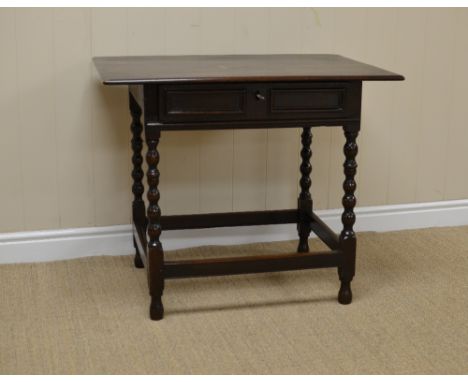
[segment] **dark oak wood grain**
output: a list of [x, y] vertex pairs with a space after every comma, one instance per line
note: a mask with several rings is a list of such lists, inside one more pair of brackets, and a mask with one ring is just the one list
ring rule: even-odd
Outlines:
[[162, 297], [164, 286], [163, 268], [164, 260], [163, 248], [160, 239], [162, 229], [160, 221], [161, 217], [161, 211], [159, 206], [160, 194], [158, 189], [160, 174], [158, 168], [160, 158], [158, 148], [159, 138], [146, 138], [148, 149], [146, 156], [146, 161], [148, 166], [147, 175], [148, 188], [147, 197], [149, 203], [147, 211], [148, 220], [147, 231], [149, 239], [147, 243], [148, 251], [148, 260], [149, 286], [151, 298], [150, 315], [153, 320], [159, 320], [163, 318], [164, 311], [162, 301]]
[[152, 56], [96, 57], [94, 61], [104, 83], [111, 85], [183, 82], [187, 83], [204, 82], [233, 82], [254, 81], [258, 82], [287, 81], [339, 81], [346, 80], [371, 81], [404, 80], [403, 76], [338, 55], [328, 54], [287, 54], [283, 55], [217, 55], [189, 56]]
[[329, 251], [312, 254], [308, 253], [295, 253], [271, 255], [222, 258], [169, 261], [165, 263], [164, 274], [165, 278], [175, 278], [225, 275], [269, 272], [298, 270], [302, 269], [315, 268], [335, 267], [340, 264], [342, 255], [340, 251]]
[[298, 210], [294, 209], [288, 210], [252, 211], [240, 212], [218, 213], [187, 215], [161, 216], [162, 230], [189, 229], [196, 229], [222, 227], [245, 226], [260, 225], [281, 224], [294, 223], [298, 222]]
[[311, 230], [310, 218], [312, 214], [313, 203], [310, 191], [311, 183], [311, 178], [310, 176], [312, 169], [310, 161], [312, 154], [311, 146], [312, 142], [312, 133], [310, 127], [304, 127], [301, 137], [302, 148], [300, 153], [302, 161], [300, 167], [301, 177], [299, 182], [301, 190], [299, 195], [298, 202], [299, 221], [297, 225], [299, 237], [298, 252], [304, 253], [309, 252], [309, 248], [308, 241]]
[[338, 301], [342, 304], [349, 304], [352, 300], [352, 293], [350, 285], [355, 273], [356, 243], [356, 236], [353, 227], [356, 219], [354, 209], [356, 202], [356, 198], [354, 194], [356, 187], [355, 177], [357, 170], [357, 163], [355, 159], [358, 152], [358, 147], [356, 141], [360, 127], [356, 125], [347, 125], [343, 127], [346, 140], [343, 150], [345, 155], [345, 160], [343, 165], [345, 177], [343, 185], [344, 195], [342, 199], [342, 203], [344, 210], [342, 217], [343, 228], [340, 235], [340, 242], [344, 257], [343, 263], [339, 266], [338, 271], [341, 283], [338, 297]]
[[[143, 161], [142, 151], [143, 147], [143, 141], [141, 136], [143, 129], [141, 118], [142, 110], [131, 94], [129, 92], [129, 106], [132, 118], [131, 129], [132, 134], [131, 145], [133, 154], [132, 159], [133, 169], [131, 174], [133, 179], [132, 192], [134, 196], [132, 204], [132, 213], [133, 221], [137, 221], [139, 225], [146, 225], [145, 204], [142, 197], [144, 192], [144, 186], [142, 181], [144, 176], [142, 167]], [[135, 239], [134, 240], [135, 254], [134, 263], [136, 268], [143, 268], [142, 256]]]
[[[337, 267], [340, 283], [338, 300], [342, 305], [352, 302], [351, 282], [355, 274], [356, 244], [354, 209], [355, 205], [357, 138], [360, 129], [362, 82], [380, 80], [403, 80], [403, 76], [337, 55], [241, 55], [233, 56], [97, 57], [94, 61], [104, 83], [110, 85], [128, 85], [132, 135], [133, 223], [136, 267], [147, 267], [150, 297], [150, 318], [159, 321], [164, 315], [162, 296], [166, 279], [175, 278], [281, 271], [327, 267]], [[300, 190], [297, 209], [265, 211], [231, 212], [192, 215], [162, 216], [159, 205], [159, 155], [158, 146], [163, 131], [176, 130], [270, 128], [276, 127], [303, 127], [301, 141]], [[165, 260], [160, 236], [163, 230], [278, 224], [296, 223], [299, 237], [297, 253], [275, 255], [169, 261]], [[334, 232], [314, 213], [311, 189], [312, 126], [342, 126], [345, 134], [343, 200], [342, 229], [339, 235]], [[145, 134], [148, 190], [147, 197], [149, 204], [145, 214], [142, 162], [143, 130]], [[309, 252], [308, 239], [312, 230], [331, 250], [314, 254]]]
[[163, 124], [195, 122], [201, 122], [205, 124], [209, 122], [258, 121], [275, 121], [317, 118], [340, 118], [351, 119], [359, 118], [360, 112], [360, 103], [355, 101], [360, 99], [361, 83], [357, 81], [347, 82], [325, 82], [321, 81], [303, 83], [287, 82], [216, 83], [204, 84], [187, 84], [165, 85], [145, 84], [146, 92], [150, 94], [153, 87], [158, 89], [157, 104], [147, 104], [146, 107], [155, 120]]

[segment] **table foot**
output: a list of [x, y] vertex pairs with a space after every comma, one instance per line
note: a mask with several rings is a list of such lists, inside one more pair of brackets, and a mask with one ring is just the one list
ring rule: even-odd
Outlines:
[[338, 302], [341, 304], [346, 305], [351, 303], [352, 301], [352, 293], [350, 285], [350, 282], [341, 282], [341, 285], [338, 296]]
[[163, 306], [161, 297], [151, 297], [150, 314], [150, 318], [153, 320], [160, 320], [163, 318], [164, 314], [164, 308]]
[[297, 252], [302, 253], [307, 253], [309, 252], [309, 248], [307, 240], [307, 238], [303, 239], [304, 238], [300, 238], [300, 242], [298, 246]]
[[142, 261], [141, 257], [137, 251], [134, 257], [134, 266], [139, 269], [144, 268], [144, 265]]
[[135, 238], [133, 238], [133, 240], [135, 251], [134, 262], [134, 266], [137, 268], [144, 268], [144, 265], [139, 252], [137, 244], [135, 240]]

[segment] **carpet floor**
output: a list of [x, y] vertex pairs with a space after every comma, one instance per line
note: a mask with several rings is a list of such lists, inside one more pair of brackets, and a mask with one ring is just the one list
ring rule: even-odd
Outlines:
[[[0, 374], [311, 374], [468, 374], [468, 226], [383, 233], [363, 233], [358, 235], [357, 273], [353, 284], [354, 302], [346, 307], [336, 302], [339, 285], [336, 269], [325, 269], [252, 275], [174, 280], [167, 281], [164, 297], [166, 316], [161, 322], [150, 321], [148, 314], [149, 298], [144, 270], [133, 268], [132, 257], [95, 257], [47, 263], [0, 265]], [[206, 247], [168, 252], [166, 258], [277, 253], [295, 250], [295, 241], [225, 247]], [[311, 249], [324, 248], [320, 242], [311, 239]]]

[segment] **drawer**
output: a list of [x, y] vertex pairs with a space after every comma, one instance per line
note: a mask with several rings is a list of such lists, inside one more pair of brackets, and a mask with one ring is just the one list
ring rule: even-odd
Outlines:
[[333, 118], [358, 117], [360, 114], [360, 96], [361, 88], [360, 83], [356, 84], [348, 82], [344, 83], [314, 83], [309, 84], [305, 83], [296, 84], [290, 83], [284, 84], [274, 84], [268, 88], [269, 97], [267, 119], [289, 119], [294, 120]]
[[345, 98], [345, 89], [271, 89], [271, 105], [270, 109], [272, 113], [304, 113], [327, 112], [338, 112], [343, 111]]
[[158, 94], [158, 119], [162, 122], [171, 123], [233, 121], [286, 120], [298, 120], [333, 118], [359, 117], [360, 111], [360, 98], [361, 84], [350, 82], [339, 83], [333, 82], [315, 82], [305, 83], [255, 83], [233, 84], [177, 85], [161, 85]]
[[160, 120], [168, 122], [203, 121], [222, 121], [246, 119], [247, 115], [246, 101], [247, 89], [242, 86], [214, 86], [192, 85], [160, 86], [159, 97], [159, 112]]

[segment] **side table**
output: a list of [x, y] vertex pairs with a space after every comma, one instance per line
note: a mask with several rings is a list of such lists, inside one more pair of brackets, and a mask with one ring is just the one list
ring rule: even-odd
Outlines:
[[[351, 282], [355, 274], [356, 236], [353, 227], [355, 221], [356, 157], [358, 150], [356, 141], [360, 128], [362, 81], [404, 80], [403, 76], [340, 56], [304, 54], [298, 55], [158, 56], [114, 57], [95, 57], [94, 62], [105, 85], [124, 85], [129, 87], [129, 102], [132, 119], [133, 179], [133, 222], [136, 267], [146, 267], [148, 271], [149, 292], [151, 296], [150, 317], [154, 320], [162, 319], [164, 311], [162, 300], [165, 280], [173, 278], [295, 270], [336, 266], [341, 284], [338, 295], [339, 304], [348, 304], [352, 302]], [[159, 206], [159, 157], [158, 147], [162, 131], [179, 130], [265, 128], [302, 126], [301, 175], [297, 209], [163, 216]], [[296, 223], [299, 237], [297, 252], [278, 255], [166, 261], [160, 237], [162, 230], [277, 224]], [[312, 126], [342, 126], [346, 139], [344, 147], [344, 168], [342, 230], [336, 235], [314, 212], [310, 190]], [[312, 230], [331, 250], [325, 252], [309, 253], [308, 238]], [[147, 148], [146, 157], [148, 168], [146, 176], [148, 207], [143, 200], [143, 131]]]

